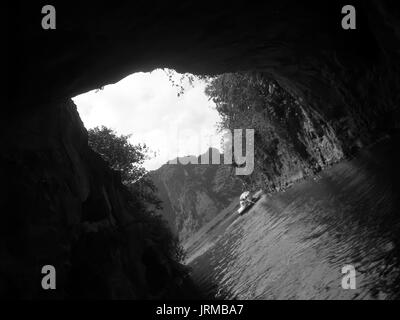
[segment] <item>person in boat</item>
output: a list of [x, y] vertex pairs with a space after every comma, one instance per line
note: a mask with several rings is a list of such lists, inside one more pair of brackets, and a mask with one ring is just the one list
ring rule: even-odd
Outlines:
[[244, 206], [248, 204], [250, 199], [250, 192], [248, 191], [246, 191], [242, 193], [240, 197], [240, 206], [244, 207]]
[[254, 203], [253, 198], [250, 193], [250, 191], [247, 191], [243, 192], [240, 196], [240, 204], [241, 206], [245, 206], [247, 204]]
[[241, 214], [251, 205], [255, 203], [255, 200], [254, 202], [250, 192], [248, 191], [246, 191], [242, 193], [239, 200], [240, 206], [238, 213]]

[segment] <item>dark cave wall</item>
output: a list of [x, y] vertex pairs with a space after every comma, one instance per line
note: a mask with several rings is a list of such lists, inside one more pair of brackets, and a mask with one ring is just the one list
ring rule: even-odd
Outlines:
[[[141, 222], [129, 224], [136, 214], [129, 214], [119, 180], [88, 148], [84, 129], [73, 107], [65, 99], [119, 80], [135, 71], [148, 71], [158, 67], [171, 67], [181, 71], [203, 74], [214, 74], [244, 70], [257, 70], [269, 73], [286, 89], [300, 97], [327, 120], [344, 148], [351, 150], [356, 141], [361, 141], [360, 146], [367, 144], [388, 131], [399, 129], [399, 74], [400, 18], [395, 1], [352, 1], [357, 9], [357, 30], [345, 31], [340, 28], [342, 1], [295, 1], [281, 0], [258, 3], [222, 1], [212, 3], [193, 1], [131, 1], [124, 4], [52, 1], [57, 11], [57, 30], [41, 30], [41, 7], [48, 3], [31, 1], [10, 3], [7, 27], [7, 103], [3, 104], [4, 115], [1, 120], [1, 179], [5, 188], [1, 195], [1, 296], [30, 298], [35, 297], [115, 297], [149, 298], [162, 294], [163, 290], [150, 283], [151, 274], [161, 274], [155, 260], [173, 282], [174, 266], [165, 262], [153, 244], [147, 242]], [[40, 266], [53, 263], [57, 269], [58, 291], [46, 292], [40, 289]], [[116, 238], [114, 227], [131, 225]]]
[[[7, 130], [2, 132], [1, 176], [4, 188], [1, 194], [0, 257], [0, 298], [94, 298], [111, 299], [172, 297], [183, 294], [183, 286], [190, 285], [185, 279], [185, 270], [157, 246], [157, 239], [148, 227], [148, 222], [132, 203], [127, 190], [121, 183], [119, 174], [111, 170], [101, 157], [88, 147], [87, 133], [71, 100], [41, 108], [41, 114], [32, 113], [7, 124]], [[41, 288], [41, 267], [49, 264], [56, 268], [57, 289], [46, 291]]]
[[[316, 95], [331, 103], [342, 104], [340, 90], [354, 89], [356, 82], [371, 82], [371, 78], [365, 77], [371, 72], [387, 72], [379, 67], [393, 67], [399, 54], [399, 16], [395, 1], [351, 1], [357, 10], [357, 30], [346, 31], [341, 28], [341, 7], [347, 3], [340, 1], [265, 1], [261, 3], [221, 1], [214, 2], [176, 1], [139, 1], [116, 4], [89, 2], [52, 2], [57, 10], [57, 30], [44, 30], [40, 27], [42, 2], [16, 2], [10, 10], [21, 24], [9, 26], [10, 68], [19, 68], [24, 71], [14, 75], [9, 83], [13, 93], [19, 92], [18, 101], [31, 102], [33, 97], [43, 100], [70, 97], [115, 81], [135, 71], [146, 71], [162, 66], [174, 67], [178, 70], [196, 73], [220, 73], [229, 71], [257, 69], [271, 72], [294, 86], [305, 95]], [[40, 81], [34, 81], [38, 74], [42, 75]]]

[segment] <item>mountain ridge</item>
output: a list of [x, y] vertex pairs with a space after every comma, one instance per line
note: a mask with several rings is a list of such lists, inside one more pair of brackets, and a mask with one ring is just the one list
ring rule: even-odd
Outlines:
[[[181, 159], [187, 160], [189, 158], [195, 160], [196, 156], [178, 157], [160, 167], [160, 168], [149, 173], [158, 190], [158, 195], [163, 204], [163, 208], [160, 212], [167, 221], [173, 232], [182, 240], [187, 239], [190, 235], [198, 230], [205, 224], [215, 217], [218, 213], [231, 203], [234, 198], [240, 195], [243, 187], [241, 180], [234, 175], [234, 166], [223, 164], [223, 155], [217, 148], [209, 148], [204, 154], [197, 156], [197, 164], [190, 163], [186, 164], [181, 163]], [[210, 158], [213, 152], [217, 152], [220, 157], [220, 164], [212, 164]], [[209, 164], [201, 164], [200, 158], [206, 158], [208, 153]]]

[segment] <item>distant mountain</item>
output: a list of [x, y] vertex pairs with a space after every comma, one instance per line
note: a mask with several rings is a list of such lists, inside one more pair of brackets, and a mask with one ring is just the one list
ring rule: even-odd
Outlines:
[[[230, 165], [218, 164], [180, 164], [185, 158], [177, 158], [176, 164], [166, 164], [156, 170], [151, 172], [150, 174], [158, 190], [158, 194], [163, 203], [163, 208], [162, 213], [173, 231], [182, 240], [186, 239], [214, 217], [229, 204], [234, 198], [239, 196], [242, 190], [242, 185], [241, 181], [235, 174], [234, 168]], [[220, 158], [220, 163], [223, 163], [223, 155], [216, 149], [210, 148], [204, 155], [197, 157], [199, 163], [201, 158], [208, 157], [210, 163], [211, 163], [211, 155], [214, 151]], [[196, 159], [195, 155], [189, 158]]]

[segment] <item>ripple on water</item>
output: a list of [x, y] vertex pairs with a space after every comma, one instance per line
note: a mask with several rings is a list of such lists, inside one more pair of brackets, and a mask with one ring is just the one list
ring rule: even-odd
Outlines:
[[[370, 166], [367, 160], [340, 163], [326, 171], [317, 182], [311, 180], [302, 182], [283, 193], [265, 196], [245, 215], [232, 222], [231, 218], [209, 245], [199, 249], [191, 263], [195, 280], [201, 284], [209, 294], [220, 298], [259, 299], [378, 299], [399, 298], [400, 284], [399, 257], [400, 249], [400, 225], [397, 181], [400, 176], [398, 171], [389, 170], [385, 172], [383, 162], [382, 167], [377, 167], [377, 160]], [[356, 269], [357, 290], [342, 290], [341, 285], [342, 275], [341, 268], [347, 264], [352, 264]]]

